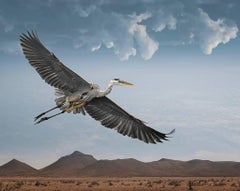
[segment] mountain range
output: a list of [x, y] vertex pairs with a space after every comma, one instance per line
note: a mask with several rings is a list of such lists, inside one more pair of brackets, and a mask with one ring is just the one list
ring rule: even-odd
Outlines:
[[96, 160], [93, 156], [76, 151], [71, 154], [60, 158], [55, 162], [43, 168], [38, 170], [32, 167], [27, 164], [14, 159], [5, 164], [0, 167], [0, 176], [23, 176], [28, 177], [32, 176], [49, 177], [219, 177], [224, 176], [233, 177], [240, 176], [240, 162], [224, 161], [217, 162], [206, 160], [201, 160], [197, 159], [188, 161], [173, 160], [164, 158], [157, 161], [149, 162], [144, 162], [131, 158], [126, 159], [104, 160]]

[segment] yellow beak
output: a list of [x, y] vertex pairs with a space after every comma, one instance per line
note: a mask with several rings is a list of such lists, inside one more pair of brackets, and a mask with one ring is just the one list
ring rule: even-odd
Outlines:
[[119, 81], [120, 85], [127, 86], [132, 86], [135, 85], [128, 82], [124, 81]]

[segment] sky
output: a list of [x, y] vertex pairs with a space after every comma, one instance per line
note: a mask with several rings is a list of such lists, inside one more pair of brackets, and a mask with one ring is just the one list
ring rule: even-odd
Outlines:
[[[76, 150], [92, 155], [98, 159], [134, 158], [145, 162], [154, 161], [164, 158], [180, 160], [203, 159], [218, 161], [240, 161], [240, 62], [240, 40], [239, 36], [240, 20], [240, 2], [236, 0], [197, 0], [193, 1], [181, 0], [133, 0], [129, 1], [105, 0], [24, 0], [0, 0], [0, 98], [1, 102], [0, 121], [0, 166], [14, 158], [27, 163], [36, 168], [42, 168], [54, 162], [60, 157], [71, 153]], [[73, 70], [89, 82], [98, 83], [103, 90], [111, 79], [119, 78], [135, 85], [131, 87], [115, 87], [108, 97], [128, 112], [141, 119], [154, 129], [166, 133], [173, 129], [177, 130], [167, 142], [154, 145], [145, 143], [138, 140], [125, 137], [113, 130], [107, 129], [89, 116], [65, 114], [47, 121], [38, 125], [34, 125], [34, 117], [40, 113], [54, 106], [55, 102], [54, 88], [45, 83], [24, 57], [19, 42], [19, 35], [28, 31], [36, 31], [42, 43], [60, 59], [65, 65]]]

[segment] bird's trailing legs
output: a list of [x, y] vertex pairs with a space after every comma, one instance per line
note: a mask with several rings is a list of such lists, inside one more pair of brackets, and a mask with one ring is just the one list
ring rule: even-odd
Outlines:
[[38, 120], [35, 124], [35, 125], [40, 123], [44, 121], [59, 115], [64, 113], [65, 111], [65, 110], [58, 113], [48, 117], [43, 117], [39, 119], [41, 120]]
[[[79, 103], [75, 105], [71, 106], [68, 108], [58, 113], [48, 117], [42, 117], [42, 116], [51, 111], [61, 107], [61, 105], [56, 106], [42, 113], [36, 117], [35, 118], [36, 123], [34, 124], [38, 124], [49, 119], [64, 113], [66, 112], [70, 112], [77, 108], [83, 108], [81, 107], [85, 106], [86, 103], [84, 102], [80, 103]], [[37, 120], [39, 121], [36, 121]]]
[[56, 106], [40, 114], [34, 118], [34, 121], [38, 120], [38, 119], [47, 113], [51, 111], [61, 107], [61, 105], [57, 105], [59, 106]]

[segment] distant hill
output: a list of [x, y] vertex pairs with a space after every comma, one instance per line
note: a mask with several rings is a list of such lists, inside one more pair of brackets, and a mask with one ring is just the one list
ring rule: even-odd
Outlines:
[[118, 159], [116, 160], [100, 160], [93, 164], [84, 168], [79, 175], [86, 176], [104, 176], [119, 177], [123, 177], [152, 176], [156, 176], [156, 172], [155, 169], [151, 168], [147, 163], [142, 162], [135, 159]]
[[149, 162], [142, 162], [132, 158], [128, 159], [104, 160], [96, 160], [93, 156], [81, 153], [81, 152], [76, 151], [71, 154], [60, 158], [60, 159], [43, 169], [37, 170], [24, 163], [18, 161], [14, 159], [0, 167], [0, 176], [35, 176], [58, 177], [131, 177], [177, 177], [224, 177], [222, 176], [235, 177], [240, 176], [240, 162], [225, 161], [217, 162], [206, 160], [198, 160], [198, 159], [187, 161], [183, 161], [167, 159], [161, 159], [157, 161]]
[[63, 157], [62, 157], [58, 160], [52, 164], [40, 170], [39, 171], [39, 175], [46, 176], [70, 176], [74, 176], [75, 174], [77, 175], [81, 169], [94, 163], [97, 161], [93, 156], [84, 154], [78, 151], [76, 151], [71, 154]]
[[1, 166], [0, 167], [0, 176], [35, 176], [38, 171], [32, 167], [26, 164], [15, 159], [14, 159]]
[[240, 174], [240, 162], [225, 161], [219, 162], [215, 162], [207, 160], [201, 160], [197, 159], [188, 161], [182, 161], [166, 159], [161, 159], [161, 160], [153, 162], [148, 163], [149, 165], [159, 172], [158, 176], [165, 176], [196, 177], [201, 177], [205, 176], [206, 177], [211, 176], [209, 177], [230, 176], [239, 176]]

